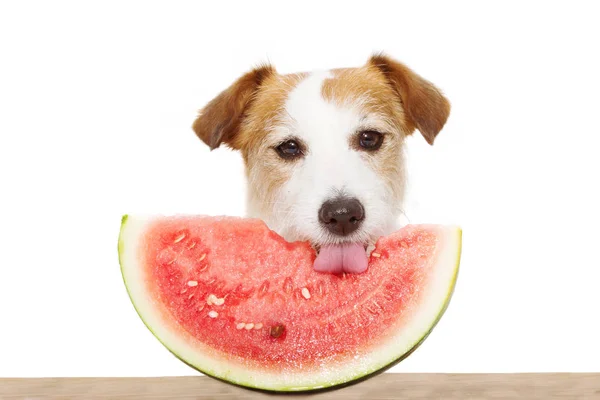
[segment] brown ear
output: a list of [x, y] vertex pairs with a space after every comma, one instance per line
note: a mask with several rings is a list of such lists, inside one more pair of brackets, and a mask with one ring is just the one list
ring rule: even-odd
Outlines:
[[394, 88], [400, 97], [405, 111], [410, 121], [421, 133], [429, 144], [433, 145], [434, 140], [447, 121], [450, 111], [450, 103], [434, 85], [421, 77], [404, 65], [382, 54], [377, 54], [370, 58], [369, 63], [380, 70]]
[[268, 76], [275, 73], [275, 69], [269, 65], [265, 65], [256, 68], [242, 76], [229, 87], [208, 103], [200, 112], [193, 125], [193, 129], [198, 137], [213, 150], [217, 148], [224, 143], [234, 148], [233, 140], [238, 132], [246, 110], [264, 79]]

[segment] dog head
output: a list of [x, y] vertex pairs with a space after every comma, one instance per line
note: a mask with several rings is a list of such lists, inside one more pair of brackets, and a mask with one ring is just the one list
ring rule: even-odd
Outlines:
[[345, 243], [368, 244], [393, 230], [401, 210], [405, 183], [403, 152], [403, 139], [417, 129], [431, 145], [449, 117], [450, 104], [437, 88], [402, 64], [384, 55], [374, 55], [361, 67], [316, 72], [281, 75], [270, 65], [260, 66], [245, 74], [203, 108], [193, 126], [194, 131], [212, 150], [223, 144], [242, 152], [248, 181], [247, 207], [249, 216], [263, 219], [271, 228], [289, 240], [307, 240], [317, 246], [338, 245]]

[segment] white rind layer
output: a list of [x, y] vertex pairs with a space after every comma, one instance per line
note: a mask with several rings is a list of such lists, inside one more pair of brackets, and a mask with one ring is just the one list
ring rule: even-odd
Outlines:
[[401, 331], [380, 344], [368, 355], [356, 360], [350, 360], [342, 365], [309, 373], [274, 373], [250, 369], [247, 365], [237, 364], [214, 356], [214, 351], [200, 351], [197, 343], [191, 344], [180, 332], [173, 329], [173, 321], [164, 321], [145, 285], [144, 269], [139, 262], [140, 241], [148, 225], [158, 216], [127, 216], [123, 218], [119, 240], [119, 256], [123, 278], [133, 305], [144, 323], [163, 345], [183, 361], [208, 375], [244, 386], [273, 391], [299, 391], [319, 389], [347, 383], [376, 372], [399, 361], [423, 341], [440, 319], [449, 302], [453, 292], [460, 262], [462, 234], [461, 228], [454, 226], [434, 226], [439, 233], [439, 245], [436, 256], [429, 261], [434, 263], [430, 283], [424, 288], [423, 301], [414, 313], [412, 318]]

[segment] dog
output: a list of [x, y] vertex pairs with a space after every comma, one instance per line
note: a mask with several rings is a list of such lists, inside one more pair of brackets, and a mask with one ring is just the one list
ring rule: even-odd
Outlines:
[[369, 253], [378, 237], [389, 234], [398, 229], [405, 189], [406, 175], [403, 149], [405, 138], [417, 129], [431, 146], [450, 115], [450, 102], [438, 88], [398, 61], [382, 53], [372, 55], [363, 66], [305, 73], [279, 74], [272, 65], [266, 64], [254, 68], [239, 78], [202, 108], [193, 124], [194, 133], [212, 150], [224, 145], [241, 152], [248, 182], [247, 203], [247, 217], [262, 219], [268, 227], [289, 241], [309, 241], [318, 252], [314, 266], [317, 271], [335, 273], [343, 272], [360, 273], [367, 269]]

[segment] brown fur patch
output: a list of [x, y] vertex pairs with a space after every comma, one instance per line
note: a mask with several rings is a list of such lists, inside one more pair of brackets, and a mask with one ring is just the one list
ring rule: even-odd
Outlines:
[[351, 106], [356, 104], [367, 113], [375, 113], [386, 118], [388, 125], [405, 133], [410, 133], [406, 124], [404, 113], [401, 102], [396, 93], [379, 71], [368, 65], [363, 67], [333, 70], [333, 77], [324, 81], [322, 89], [322, 94], [325, 100], [341, 106], [347, 105]]
[[[253, 210], [262, 214], [272, 212], [276, 192], [289, 178], [294, 164], [284, 162], [271, 147], [276, 144], [266, 139], [271, 128], [280, 124], [285, 112], [284, 107], [289, 94], [308, 74], [300, 73], [301, 74], [274, 75], [267, 78], [261, 86], [247, 112], [247, 116], [240, 128], [239, 133], [234, 140], [234, 147], [240, 149], [246, 166], [246, 173], [248, 181], [248, 196], [252, 205], [261, 207], [261, 210]], [[258, 198], [261, 201], [253, 201]]]
[[267, 78], [256, 93], [252, 102], [248, 108], [246, 113], [246, 117], [240, 128], [239, 134], [233, 141], [235, 148], [241, 149], [244, 159], [247, 159], [249, 153], [258, 147], [265, 137], [269, 132], [269, 127], [276, 125], [281, 121], [282, 114], [284, 111], [284, 106], [289, 94], [308, 74], [271, 75]]
[[253, 69], [241, 77], [204, 107], [192, 126], [197, 135], [213, 150], [223, 144], [241, 151], [246, 167], [246, 175], [250, 183], [248, 187], [250, 196], [257, 196], [262, 199], [261, 204], [268, 208], [274, 197], [275, 192], [289, 176], [289, 168], [282, 167], [279, 157], [264, 141], [269, 132], [268, 127], [273, 126], [279, 122], [289, 93], [307, 74], [278, 75], [273, 67], [267, 65]]
[[409, 122], [419, 130], [429, 144], [433, 145], [435, 138], [442, 129], [446, 122], [450, 112], [450, 104], [438, 88], [428, 81], [418, 75], [406, 66], [384, 55], [372, 55], [368, 64], [378, 69], [385, 77], [396, 91], [401, 100]]
[[[412, 133], [414, 127], [405, 115], [401, 100], [396, 92], [377, 68], [368, 64], [359, 68], [332, 70], [334, 77], [324, 81], [322, 92], [323, 98], [340, 106], [356, 106], [364, 110], [365, 114], [373, 113], [385, 121], [385, 128], [378, 130], [384, 133], [384, 142], [379, 150], [372, 152], [363, 151], [361, 155], [371, 169], [378, 171], [378, 175], [384, 178], [387, 186], [390, 190], [390, 201], [400, 203], [404, 194], [404, 175], [402, 159], [402, 144], [404, 135]], [[349, 146], [356, 148], [357, 133], [351, 136]]]
[[275, 70], [271, 65], [266, 65], [254, 69], [245, 74], [233, 83], [230, 87], [223, 91], [205, 106], [200, 112], [193, 125], [193, 129], [199, 138], [209, 146], [211, 150], [217, 148], [223, 143], [227, 144], [235, 148], [234, 139], [237, 135], [245, 113], [247, 109], [252, 102], [254, 96], [265, 79], [276, 74]]

